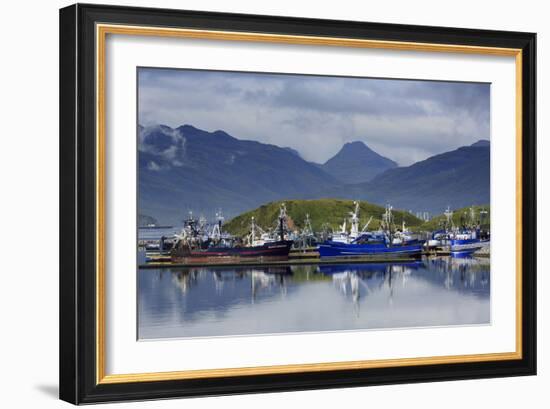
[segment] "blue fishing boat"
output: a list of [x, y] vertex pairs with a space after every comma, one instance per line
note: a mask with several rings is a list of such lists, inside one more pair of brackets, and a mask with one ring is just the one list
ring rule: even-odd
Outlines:
[[480, 223], [476, 223], [475, 211], [474, 207], [470, 207], [470, 218], [469, 225], [465, 225], [460, 229], [453, 232], [449, 235], [449, 239], [450, 251], [452, 256], [459, 256], [470, 255], [483, 248], [490, 245], [490, 241], [488, 235], [481, 234]]
[[453, 223], [453, 216], [454, 212], [448, 206], [444, 213], [445, 218], [440, 223], [440, 229], [433, 231], [430, 238], [425, 242], [425, 246], [426, 250], [434, 250], [438, 248], [447, 248], [449, 244], [449, 233], [456, 230]]
[[416, 240], [409, 243], [397, 244], [390, 244], [385, 240], [381, 241], [374, 239], [368, 235], [364, 235], [353, 242], [349, 244], [329, 241], [319, 245], [319, 254], [321, 258], [330, 257], [347, 257], [370, 256], [374, 256], [391, 258], [396, 257], [420, 257], [422, 253], [423, 242]]
[[365, 230], [369, 223], [359, 232], [358, 202], [356, 202], [355, 211], [351, 213], [351, 231], [347, 235], [344, 229], [337, 234], [336, 239], [328, 240], [319, 245], [319, 254], [321, 258], [334, 257], [340, 257], [344, 258], [355, 257], [392, 258], [398, 258], [402, 257], [411, 258], [421, 256], [424, 242], [405, 234], [395, 234], [393, 223], [392, 207], [388, 205], [386, 211], [382, 217], [381, 230], [374, 232], [369, 232]]
[[471, 231], [465, 231], [452, 235], [450, 241], [450, 249], [451, 255], [466, 255], [471, 254], [477, 251], [490, 244], [489, 240], [484, 240], [480, 238], [478, 229]]

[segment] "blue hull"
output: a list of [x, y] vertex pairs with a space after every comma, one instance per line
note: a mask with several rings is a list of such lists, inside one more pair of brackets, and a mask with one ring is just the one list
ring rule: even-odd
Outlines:
[[451, 246], [455, 246], [462, 245], [477, 243], [481, 243], [481, 240], [479, 239], [451, 239], [450, 242]]
[[483, 241], [479, 239], [454, 239], [450, 241], [450, 248], [451, 254], [456, 255], [466, 255], [471, 254], [475, 252], [483, 247], [489, 243], [487, 241]]
[[387, 246], [384, 244], [350, 244], [331, 242], [326, 242], [326, 243], [319, 245], [319, 253], [321, 258], [328, 257], [360, 257], [364, 256], [397, 257], [420, 257], [422, 253], [422, 243], [416, 242], [418, 243], [407, 245], [399, 245]]

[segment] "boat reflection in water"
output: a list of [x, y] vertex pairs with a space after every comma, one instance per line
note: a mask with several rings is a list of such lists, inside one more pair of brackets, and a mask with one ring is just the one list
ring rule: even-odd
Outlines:
[[221, 267], [215, 266], [157, 270], [143, 269], [139, 271], [138, 334], [140, 339], [286, 333], [436, 326], [488, 324], [490, 320], [490, 271], [488, 259], [439, 257], [401, 263], [312, 265]]

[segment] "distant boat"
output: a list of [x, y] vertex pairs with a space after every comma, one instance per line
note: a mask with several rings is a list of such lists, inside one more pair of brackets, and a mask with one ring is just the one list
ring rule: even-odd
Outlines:
[[163, 226], [161, 224], [161, 226], [154, 224], [148, 224], [144, 226], [139, 226], [139, 229], [171, 229], [174, 227], [169, 225]]
[[462, 256], [471, 254], [485, 247], [490, 245], [490, 241], [488, 237], [482, 237], [480, 226], [476, 223], [474, 207], [470, 207], [470, 218], [469, 225], [455, 231], [449, 234], [449, 239], [450, 251], [452, 256]]
[[448, 245], [450, 232], [451, 232], [456, 230], [453, 223], [453, 212], [448, 205], [444, 213], [445, 219], [442, 223], [442, 229], [438, 230], [432, 232], [431, 238], [426, 241], [425, 245], [426, 249], [431, 250], [444, 246], [444, 245]]
[[474, 253], [482, 248], [490, 245], [490, 240], [482, 240], [479, 236], [480, 233], [479, 230], [471, 230], [469, 231], [463, 231], [452, 235], [450, 241], [450, 249], [451, 255], [466, 255]]

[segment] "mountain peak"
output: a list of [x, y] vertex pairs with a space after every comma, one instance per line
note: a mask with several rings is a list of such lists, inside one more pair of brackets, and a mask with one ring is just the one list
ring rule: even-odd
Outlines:
[[473, 148], [465, 146], [446, 152], [435, 155], [406, 167], [390, 169], [376, 176], [366, 183], [348, 184], [320, 192], [314, 197], [324, 197], [351, 198], [358, 200], [366, 200], [372, 203], [390, 203], [396, 208], [440, 214], [448, 206], [455, 208], [460, 208], [474, 204], [481, 205], [490, 201], [490, 152], [486, 141]]
[[482, 139], [470, 145], [472, 147], [490, 147], [490, 141], [488, 140]]
[[335, 177], [342, 182], [349, 183], [359, 183], [368, 181], [380, 173], [397, 166], [395, 162], [377, 153], [370, 148], [362, 141], [353, 141], [344, 144], [338, 153], [332, 158], [327, 161], [322, 167], [323, 170]]
[[188, 131], [186, 132], [193, 131], [200, 131], [199, 129], [191, 125], [187, 124], [184, 124], [176, 128], [177, 129], [181, 131]]
[[341, 150], [346, 149], [352, 149], [350, 148], [357, 149], [365, 149], [365, 148], [371, 151], [371, 149], [362, 141], [352, 141], [350, 142], [346, 142], [343, 146]]
[[145, 126], [140, 124], [138, 124], [138, 130], [141, 131], [146, 131], [150, 132], [159, 131], [164, 131], [171, 130], [173, 129], [168, 126], [163, 124], [153, 124]]
[[235, 139], [235, 138], [226, 132], [222, 130], [217, 130], [212, 133], [215, 137], [224, 138]]

